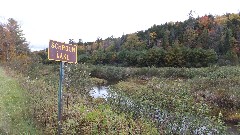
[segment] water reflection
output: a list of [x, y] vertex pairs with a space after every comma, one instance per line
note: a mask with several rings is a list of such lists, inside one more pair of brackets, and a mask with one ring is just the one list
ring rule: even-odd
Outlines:
[[92, 87], [92, 90], [90, 91], [90, 95], [95, 98], [107, 98], [108, 96], [108, 91], [109, 87], [105, 86], [98, 86], [96, 87]]

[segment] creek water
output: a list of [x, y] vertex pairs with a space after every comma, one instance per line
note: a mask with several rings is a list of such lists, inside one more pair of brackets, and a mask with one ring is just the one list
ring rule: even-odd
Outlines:
[[90, 92], [90, 95], [95, 98], [107, 98], [108, 97], [108, 93], [109, 87], [107, 86], [95, 86], [94, 88], [93, 86]]

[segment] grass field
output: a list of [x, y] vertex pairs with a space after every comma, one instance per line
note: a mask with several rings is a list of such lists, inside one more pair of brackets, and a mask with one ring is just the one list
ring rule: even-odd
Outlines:
[[12, 135], [19, 134], [38, 134], [35, 128], [28, 119], [28, 116], [27, 116], [25, 111], [27, 110], [26, 106], [27, 102], [27, 98], [24, 96], [26, 95], [24, 90], [20, 87], [16, 80], [12, 78], [7, 76], [2, 68], [0, 68], [0, 134], [14, 134]]

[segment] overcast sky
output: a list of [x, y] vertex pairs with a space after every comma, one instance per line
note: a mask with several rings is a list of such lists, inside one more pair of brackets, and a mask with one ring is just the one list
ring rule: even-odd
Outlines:
[[47, 48], [50, 39], [62, 42], [68, 42], [69, 37], [76, 40], [77, 42], [80, 37], [85, 42], [90, 41], [94, 41], [99, 37], [104, 39], [111, 36], [118, 37], [124, 33], [125, 34], [131, 33], [142, 30], [146, 30], [155, 24], [159, 25], [163, 23], [172, 21], [174, 22], [187, 20], [189, 11], [191, 10], [195, 11], [194, 17], [205, 15], [205, 14], [220, 15], [227, 13], [240, 13], [240, 0], [37, 0], [0, 0], [1, 5], [0, 10], [0, 20], [6, 20], [9, 18], [14, 18], [19, 22], [27, 40], [30, 44], [30, 49], [42, 49]]

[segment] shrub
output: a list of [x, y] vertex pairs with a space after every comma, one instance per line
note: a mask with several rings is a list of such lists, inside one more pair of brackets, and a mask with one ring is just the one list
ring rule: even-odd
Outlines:
[[89, 61], [91, 59], [89, 58], [90, 56], [86, 54], [81, 54], [79, 55], [78, 56], [78, 62], [80, 63], [84, 63]]

